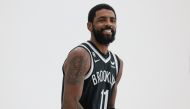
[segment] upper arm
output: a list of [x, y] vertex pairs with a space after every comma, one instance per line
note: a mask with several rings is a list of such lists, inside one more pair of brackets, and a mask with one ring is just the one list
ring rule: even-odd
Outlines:
[[78, 102], [82, 94], [83, 85], [84, 81], [85, 75], [90, 67], [90, 57], [89, 53], [83, 48], [80, 47], [76, 48], [70, 52], [65, 62], [63, 67], [64, 69], [64, 90], [63, 101], [64, 105], [67, 105], [69, 103], [74, 103], [73, 105], [77, 105], [75, 103]]

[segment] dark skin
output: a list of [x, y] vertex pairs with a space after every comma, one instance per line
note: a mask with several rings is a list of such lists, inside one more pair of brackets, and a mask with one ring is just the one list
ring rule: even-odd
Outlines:
[[[64, 73], [65, 71], [64, 80], [64, 92], [63, 99], [64, 109], [83, 109], [83, 108], [79, 102], [82, 92], [85, 76], [89, 69], [91, 64], [90, 55], [84, 48], [78, 47], [77, 47], [69, 53], [67, 58], [64, 64]], [[112, 26], [113, 29], [116, 30], [116, 19], [114, 13], [110, 10], [104, 9], [100, 9], [102, 10], [97, 11], [94, 19], [93, 22], [88, 22], [87, 25], [88, 29], [91, 33], [91, 37], [90, 41], [95, 44], [95, 45], [101, 52], [105, 54], [108, 53], [108, 48], [109, 44], [101, 44], [96, 41], [92, 32], [93, 26], [97, 29], [100, 30], [100, 29], [105, 27], [105, 25], [109, 25]], [[117, 90], [117, 86], [120, 80], [122, 73], [123, 66], [123, 62], [120, 58], [120, 66], [118, 74], [116, 78], [116, 81], [113, 87], [113, 89], [111, 99], [108, 106], [110, 108], [114, 108], [115, 106], [115, 102]], [[105, 32], [104, 34], [108, 35], [107, 36], [107, 37], [111, 37], [111, 34]]]
[[[110, 10], [104, 9], [103, 9], [98, 11], [97, 10], [96, 15], [93, 21], [94, 22], [88, 22], [87, 25], [88, 29], [91, 33], [91, 37], [90, 41], [94, 43], [102, 53], [106, 54], [108, 51], [108, 46], [110, 45], [106, 44], [101, 44], [97, 42], [95, 38], [93, 32], [92, 34], [93, 26], [98, 30], [103, 29], [101, 28], [105, 28], [106, 25], [111, 26], [114, 30], [115, 32], [116, 30], [116, 20], [114, 12]], [[110, 35], [106, 37], [111, 37], [111, 34], [105, 33], [103, 34], [108, 35]]]

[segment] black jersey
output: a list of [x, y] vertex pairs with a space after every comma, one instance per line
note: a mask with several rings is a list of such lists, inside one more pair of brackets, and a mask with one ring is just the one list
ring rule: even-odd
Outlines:
[[[84, 82], [82, 95], [80, 99], [80, 102], [84, 109], [107, 109], [108, 107], [108, 103], [111, 97], [112, 89], [115, 83], [119, 65], [117, 64], [119, 63], [118, 58], [117, 56], [109, 51], [107, 55], [103, 55], [90, 41], [83, 43], [78, 47], [82, 47], [88, 51], [90, 55], [91, 59], [91, 67], [85, 78]], [[63, 96], [63, 91], [62, 94]]]

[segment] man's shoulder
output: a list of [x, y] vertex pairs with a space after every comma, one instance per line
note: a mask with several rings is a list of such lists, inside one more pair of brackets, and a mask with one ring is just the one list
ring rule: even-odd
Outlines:
[[69, 51], [69, 54], [74, 52], [75, 53], [80, 53], [78, 54], [83, 53], [85, 52], [84, 46], [83, 48], [82, 46], [87, 42], [83, 42], [77, 45]]
[[123, 65], [123, 61], [120, 56], [117, 56], [119, 55], [115, 53], [111, 51], [110, 51], [115, 57], [119, 65], [120, 68], [120, 65]]
[[119, 55], [113, 52], [114, 51], [109, 51], [119, 60], [123, 60], [119, 57], [121, 56], [117, 56]]
[[71, 54], [76, 55], [88, 55], [88, 53], [86, 49], [80, 46], [78, 46], [74, 48], [69, 52], [69, 55], [73, 55]]

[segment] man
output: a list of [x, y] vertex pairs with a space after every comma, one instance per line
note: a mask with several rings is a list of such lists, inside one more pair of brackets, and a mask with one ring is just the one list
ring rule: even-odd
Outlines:
[[70, 52], [63, 66], [63, 70], [64, 78], [63, 76], [62, 103], [62, 109], [115, 109], [115, 103], [117, 88], [120, 79], [122, 74], [123, 64], [122, 60], [116, 55], [109, 51], [108, 48], [109, 44], [114, 41], [115, 37], [116, 29], [116, 15], [114, 9], [110, 6], [106, 4], [99, 4], [91, 9], [88, 15], [88, 21], [87, 25], [88, 29], [91, 33], [91, 37], [89, 41], [81, 44], [72, 50]]

